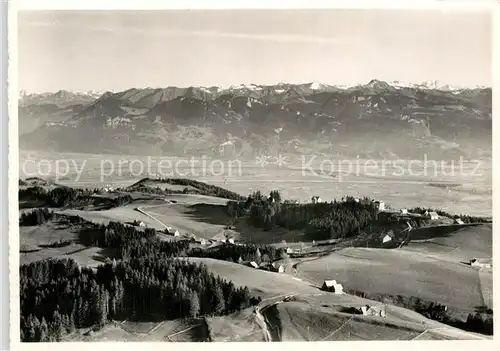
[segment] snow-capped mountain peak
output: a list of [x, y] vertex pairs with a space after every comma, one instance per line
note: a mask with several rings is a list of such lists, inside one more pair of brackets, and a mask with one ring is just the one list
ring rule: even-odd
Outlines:
[[315, 81], [316, 82], [311, 83], [310, 88], [312, 90], [319, 90], [323, 88], [323, 85], [322, 84]]

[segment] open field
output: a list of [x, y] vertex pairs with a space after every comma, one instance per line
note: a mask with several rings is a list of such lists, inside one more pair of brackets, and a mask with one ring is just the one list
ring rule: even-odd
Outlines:
[[230, 218], [225, 212], [225, 206], [214, 205], [210, 204], [195, 204], [191, 205], [183, 204], [166, 204], [155, 206], [144, 206], [143, 209], [162, 222], [177, 229], [183, 234], [185, 233], [194, 234], [198, 237], [209, 239], [215, 237], [224, 233], [226, 227], [229, 223]]
[[493, 305], [493, 283], [492, 270], [490, 269], [480, 269], [478, 273], [479, 275], [481, 287], [484, 303], [486, 306], [490, 306], [491, 309]]
[[[492, 224], [482, 224], [471, 226], [451, 226], [444, 228], [446, 231], [442, 233], [436, 228], [423, 228], [428, 233], [425, 235], [426, 239], [420, 240], [414, 240], [413, 237], [419, 237], [419, 233], [422, 229], [412, 230], [412, 239], [409, 245], [402, 248], [402, 250], [418, 252], [422, 254], [431, 255], [443, 260], [454, 262], [467, 262], [474, 258], [492, 258], [493, 235], [492, 230]], [[413, 235], [414, 231], [417, 235]]]
[[263, 331], [255, 321], [255, 315], [252, 307], [247, 309], [243, 310], [227, 316], [219, 316], [207, 318], [207, 323], [210, 329], [212, 340], [216, 342], [221, 341], [232, 341], [243, 342], [253, 341], [260, 342], [264, 341]]
[[227, 214], [226, 207], [227, 200], [194, 195], [178, 196], [166, 196], [167, 199], [177, 201], [173, 204], [168, 204], [145, 206], [141, 207], [150, 214], [161, 221], [177, 229], [182, 233], [191, 233], [206, 239], [222, 239], [227, 236], [246, 242], [265, 244], [279, 243], [283, 240], [294, 241], [301, 241], [305, 235], [303, 231], [292, 231], [284, 229], [271, 232], [256, 228], [247, 224], [246, 220], [242, 220], [237, 222], [234, 229], [225, 229], [231, 222], [231, 217]]
[[194, 262], [203, 262], [212, 271], [223, 278], [232, 281], [235, 285], [240, 286], [246, 285], [253, 293], [264, 298], [285, 294], [310, 294], [321, 293], [318, 289], [305, 282], [299, 281], [288, 275], [270, 272], [245, 266], [235, 263], [207, 258], [197, 258], [191, 257], [187, 260]]
[[395, 250], [352, 248], [341, 250], [316, 260], [307, 261], [297, 266], [299, 276], [320, 285], [324, 280], [335, 279], [343, 284], [345, 289], [352, 289], [374, 294], [385, 294], [409, 296], [417, 296], [423, 299], [440, 302], [449, 306], [451, 312], [463, 317], [474, 311], [475, 307], [483, 304], [483, 295], [477, 270], [459, 262], [455, 263], [440, 260], [414, 252]]
[[96, 267], [102, 264], [107, 257], [112, 257], [113, 252], [111, 251], [96, 247], [88, 247], [78, 244], [71, 244], [71, 245], [59, 248], [43, 248], [38, 251], [27, 252], [25, 253], [20, 253], [20, 265], [26, 264], [51, 258], [69, 258], [74, 260], [82, 267]]
[[450, 338], [452, 334], [454, 339], [471, 340], [482, 339], [486, 337], [471, 333], [465, 332], [428, 319], [417, 313], [406, 309], [388, 305], [386, 307], [387, 316], [384, 318], [350, 314], [342, 311], [344, 307], [354, 307], [358, 308], [364, 304], [381, 306], [383, 304], [349, 295], [338, 295], [327, 293], [322, 295], [312, 296], [298, 296], [295, 301], [280, 303], [265, 311], [267, 320], [276, 337], [283, 341], [331, 341], [354, 340], [411, 340], [429, 330], [434, 330], [434, 336], [443, 339]]
[[[102, 264], [105, 258], [112, 256], [112, 251], [94, 247], [90, 248], [80, 244], [78, 237], [78, 232], [82, 229], [80, 225], [73, 225], [61, 219], [54, 221], [50, 221], [38, 226], [20, 226], [20, 264], [26, 264], [50, 258], [73, 258], [80, 266], [93, 267]], [[50, 247], [49, 245], [59, 242], [68, 242], [68, 245], [60, 247]]]
[[72, 334], [66, 336], [64, 341], [71, 342], [81, 341], [90, 342], [115, 342], [119, 341], [126, 342], [136, 342], [140, 341], [153, 342], [184, 342], [205, 341], [208, 335], [208, 332], [201, 322], [189, 320], [175, 320], [156, 323], [126, 322], [113, 322], [107, 325], [99, 331], [87, 333], [84, 329]]
[[[210, 270], [224, 278], [232, 281], [237, 285], [247, 285], [253, 293], [257, 294], [265, 299], [283, 296], [283, 294], [296, 295], [295, 301], [278, 303], [263, 310], [263, 314], [268, 323], [273, 340], [277, 338], [284, 341], [327, 340], [411, 340], [428, 329], [442, 328], [454, 329], [448, 326], [428, 319], [410, 310], [394, 306], [387, 305], [387, 317], [381, 320], [374, 317], [354, 316], [341, 312], [341, 307], [360, 307], [367, 304], [381, 306], [381, 303], [347, 294], [338, 295], [321, 291], [305, 282], [285, 274], [277, 274], [255, 269], [229, 262], [219, 261], [210, 259], [190, 258], [190, 260], [205, 263]], [[231, 335], [245, 336], [247, 341], [261, 341], [263, 336], [256, 331], [249, 312], [241, 312], [234, 315], [209, 319], [209, 324], [220, 340], [229, 341], [243, 341], [238, 338], [232, 340]], [[482, 338], [470, 333], [454, 330], [455, 339], [473, 339]], [[222, 328], [230, 328], [231, 332], [222, 332]], [[342, 331], [331, 333], [342, 326]], [[309, 334], [306, 327], [309, 326]]]
[[65, 241], [69, 241], [76, 242], [78, 239], [78, 228], [58, 222], [49, 221], [41, 225], [35, 226], [19, 226], [20, 236], [20, 247], [22, 251], [24, 246], [36, 247], [40, 248], [46, 245], [49, 245], [56, 242]]
[[156, 221], [134, 209], [138, 206], [135, 204], [130, 204], [128, 205], [114, 208], [109, 210], [95, 211], [91, 211], [68, 209], [64, 209], [59, 213], [70, 215], [77, 215], [88, 221], [101, 224], [107, 224], [111, 221], [127, 222], [131, 222], [135, 220], [142, 221], [146, 224], [147, 227], [153, 228], [159, 230], [164, 230], [165, 228]]

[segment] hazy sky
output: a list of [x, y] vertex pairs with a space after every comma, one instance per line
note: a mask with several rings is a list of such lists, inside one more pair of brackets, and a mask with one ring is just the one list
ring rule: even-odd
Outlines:
[[274, 84], [281, 81], [294, 83], [318, 81], [330, 84], [368, 83], [373, 78], [390, 81], [395, 80], [419, 83], [426, 80], [437, 80], [441, 83], [462, 86], [491, 85], [491, 15], [484, 10], [375, 10], [215, 11], [91, 11], [23, 12], [19, 14], [19, 87], [30, 92], [55, 91], [62, 89], [77, 90], [122, 90], [134, 87], [144, 87], [234, 85], [243, 83]]

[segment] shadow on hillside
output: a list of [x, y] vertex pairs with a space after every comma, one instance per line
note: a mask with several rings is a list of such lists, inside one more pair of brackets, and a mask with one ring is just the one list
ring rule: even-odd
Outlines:
[[471, 226], [472, 225], [447, 225], [445, 226], [440, 226], [430, 227], [415, 229], [410, 232], [412, 241], [417, 240], [428, 240], [436, 238], [446, 237], [450, 237], [454, 233], [463, 228]]
[[19, 208], [20, 210], [25, 209], [32, 209], [42, 207], [48, 206], [47, 205], [44, 201], [36, 200], [19, 200]]
[[195, 204], [195, 205], [188, 206], [189, 210], [186, 214], [193, 219], [202, 222], [217, 225], [221, 225], [226, 226], [231, 223], [231, 218], [226, 210], [226, 206], [221, 205], [207, 204]]
[[280, 316], [279, 311], [276, 304], [265, 309], [262, 313], [271, 336], [271, 341], [276, 342], [280, 342], [283, 330], [283, 326], [282, 325]]

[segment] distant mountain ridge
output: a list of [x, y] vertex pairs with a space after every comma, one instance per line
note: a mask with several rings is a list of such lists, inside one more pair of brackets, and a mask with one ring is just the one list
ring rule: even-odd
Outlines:
[[208, 87], [130, 89], [120, 92], [109, 92], [94, 95], [61, 91], [54, 94], [26, 95], [20, 99], [19, 110], [20, 126], [23, 120], [40, 120], [38, 127], [21, 135], [20, 144], [22, 148], [87, 152], [147, 154], [192, 154], [209, 153], [221, 156], [252, 156], [256, 154], [292, 153], [301, 154], [306, 153], [371, 157], [395, 157], [414, 158], [424, 153], [444, 158], [469, 157], [489, 157], [491, 153], [491, 130], [492, 96], [491, 88], [463, 89], [456, 90], [449, 87], [436, 88], [435, 82], [418, 85], [395, 83], [372, 80], [368, 84], [349, 87], [332, 86], [316, 82], [300, 84], [280, 83], [272, 86], [248, 84], [226, 88]]

